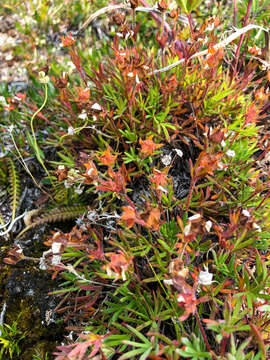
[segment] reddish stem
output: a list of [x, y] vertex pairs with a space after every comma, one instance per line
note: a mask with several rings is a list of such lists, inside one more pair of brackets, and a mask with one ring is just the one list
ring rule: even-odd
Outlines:
[[189, 14], [187, 14], [188, 21], [189, 23], [190, 31], [192, 39], [194, 38], [193, 23], [192, 17], [190, 12]]
[[187, 202], [186, 208], [186, 212], [188, 212], [191, 199], [192, 193], [194, 189], [195, 185], [197, 181], [197, 177], [193, 177], [195, 178], [192, 178], [189, 192]]
[[226, 348], [228, 338], [228, 334], [226, 337], [226, 335], [222, 338], [220, 348], [220, 354], [222, 358], [225, 356]]
[[129, 197], [127, 196], [129, 195], [125, 195], [125, 198], [126, 200], [132, 208], [136, 211], [136, 209], [133, 203]]
[[263, 199], [255, 209], [255, 211], [258, 210], [265, 201], [270, 195], [270, 191], [269, 189], [266, 195], [265, 195]]
[[[244, 34], [240, 36], [240, 38], [236, 52], [235, 59], [234, 70], [233, 74], [235, 77], [235, 75], [237, 71], [237, 67], [240, 53], [240, 49], [244, 39], [245, 35], [246, 34]], [[245, 17], [243, 26], [246, 26], [250, 14], [252, 2], [252, 0], [249, 0], [247, 10]]]
[[236, 19], [237, 5], [237, 0], [233, 0], [233, 25], [235, 28], [236, 24]]
[[215, 359], [216, 357], [212, 350], [211, 349], [210, 345], [207, 339], [207, 337], [204, 330], [200, 320], [200, 317], [199, 317], [197, 309], [196, 308], [195, 316], [201, 333], [204, 340], [204, 342], [206, 346], [207, 349], [211, 355], [212, 359]]

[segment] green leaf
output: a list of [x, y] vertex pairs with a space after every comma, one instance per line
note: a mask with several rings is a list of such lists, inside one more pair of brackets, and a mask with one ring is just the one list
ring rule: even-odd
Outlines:
[[133, 358], [137, 355], [144, 353], [145, 353], [145, 348], [140, 348], [142, 349], [138, 349], [132, 350], [123, 355], [119, 358], [119, 360], [123, 360]]
[[183, 11], [187, 14], [189, 14], [197, 8], [202, 1], [203, 0], [176, 0], [177, 3]]
[[126, 325], [127, 328], [131, 331], [140, 339], [146, 344], [148, 344], [152, 346], [151, 342], [142, 334], [134, 328], [129, 325]]

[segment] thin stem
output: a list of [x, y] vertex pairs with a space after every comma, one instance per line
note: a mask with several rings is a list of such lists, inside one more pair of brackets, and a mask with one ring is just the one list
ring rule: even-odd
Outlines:
[[216, 359], [216, 357], [212, 350], [211, 349], [210, 345], [207, 339], [207, 337], [201, 323], [200, 317], [199, 317], [197, 309], [196, 308], [195, 315], [196, 319], [201, 333], [205, 343], [207, 349], [211, 355], [212, 359]]
[[220, 354], [222, 358], [225, 356], [226, 348], [228, 337], [229, 336], [224, 336], [221, 341], [220, 350]]
[[[240, 49], [244, 39], [245, 34], [242, 34], [239, 40], [238, 46], [236, 51], [235, 60], [233, 76], [235, 76], [236, 72], [237, 72], [239, 57], [240, 53]], [[249, 0], [247, 10], [245, 17], [243, 26], [245, 27], [248, 21], [249, 16], [250, 14], [252, 2], [252, 0]]]
[[42, 166], [44, 170], [48, 176], [53, 187], [54, 187], [54, 183], [41, 157], [40, 152], [35, 134], [33, 124], [34, 120], [38, 113], [42, 111], [42, 110], [45, 106], [47, 102], [48, 96], [48, 87], [46, 83], [44, 84], [45, 92], [45, 97], [43, 103], [39, 109], [34, 113], [30, 121], [30, 125], [33, 138], [34, 142], [34, 147], [36, 154], [36, 156], [38, 160]]
[[193, 177], [195, 178], [192, 178], [189, 192], [186, 206], [186, 212], [188, 212], [190, 204], [192, 193], [194, 189], [195, 185], [197, 181], [197, 177]]
[[19, 158], [22, 163], [22, 165], [28, 174], [29, 174], [33, 181], [36, 186], [44, 192], [44, 191], [41, 187], [37, 182], [33, 176], [26, 163], [23, 158], [21, 153], [16, 143], [12, 133], [10, 131], [11, 138], [13, 142], [15, 148], [19, 156]]
[[[25, 216], [26, 212], [24, 212], [24, 213], [17, 217], [12, 220], [7, 229], [8, 230], [3, 231], [5, 232], [0, 232], [0, 236], [3, 236], [8, 234], [12, 229], [15, 223], [20, 219]], [[9, 224], [4, 225], [6, 226]]]
[[135, 8], [132, 8], [132, 29], [134, 32], [136, 21]]
[[192, 39], [194, 38], [193, 23], [191, 13], [189, 13], [188, 15], [187, 13], [187, 18], [189, 23], [190, 31]]
[[233, 25], [235, 28], [236, 24], [236, 20], [237, 6], [237, 0], [233, 0]]
[[270, 195], [270, 191], [269, 189], [266, 195], [265, 195], [263, 199], [255, 209], [255, 211], [259, 209], [265, 201]]

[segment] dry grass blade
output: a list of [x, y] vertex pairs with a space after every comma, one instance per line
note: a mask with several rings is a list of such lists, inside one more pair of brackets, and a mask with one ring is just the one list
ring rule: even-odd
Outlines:
[[[216, 50], [217, 50], [226, 46], [243, 34], [253, 29], [256, 29], [263, 30], [266, 35], [265, 34], [266, 44], [266, 63], [270, 64], [269, 63], [270, 52], [269, 45], [269, 30], [266, 29], [260, 26], [252, 24], [250, 24], [240, 29], [239, 29], [229, 36], [217, 44], [212, 47]], [[186, 61], [186, 59], [181, 59], [170, 65], [160, 69], [154, 71], [148, 74], [149, 75], [154, 75], [160, 73], [165, 72], [172, 69], [177, 66]], [[189, 58], [189, 60], [203, 56], [208, 54], [208, 49], [200, 52], [196, 53]]]
[[89, 24], [95, 19], [101, 15], [116, 10], [130, 10], [130, 7], [126, 6], [122, 4], [123, 5], [111, 5], [100, 9], [93, 14], [92, 13], [89, 17], [83, 24], [76, 34], [77, 37], [82, 31], [86, 29]]

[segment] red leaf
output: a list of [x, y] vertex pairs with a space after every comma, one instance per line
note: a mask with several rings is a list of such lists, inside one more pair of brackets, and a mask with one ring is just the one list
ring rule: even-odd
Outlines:
[[119, 154], [114, 155], [113, 156], [111, 152], [112, 150], [110, 146], [109, 145], [105, 151], [104, 151], [100, 157], [97, 157], [98, 160], [104, 165], [110, 166], [114, 165], [115, 162], [118, 155]]
[[255, 104], [253, 102], [249, 107], [247, 112], [245, 116], [245, 125], [247, 125], [251, 123], [256, 123], [257, 117], [258, 119], [258, 114], [259, 112]]
[[151, 135], [145, 140], [139, 139], [139, 142], [141, 146], [141, 150], [142, 154], [146, 156], [150, 156], [154, 154], [154, 151], [158, 149], [164, 145], [162, 144], [155, 144], [152, 139], [153, 137], [153, 135]]

